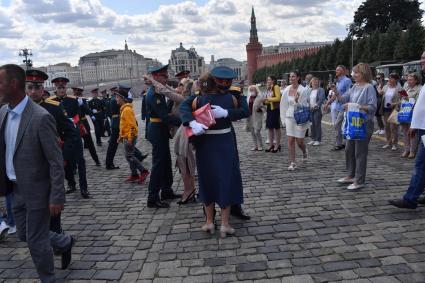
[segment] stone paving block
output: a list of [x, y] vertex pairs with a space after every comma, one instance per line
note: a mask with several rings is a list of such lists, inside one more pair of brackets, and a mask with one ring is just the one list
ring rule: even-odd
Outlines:
[[121, 270], [99, 270], [94, 274], [93, 279], [98, 279], [103, 280], [101, 279], [108, 280], [119, 280], [121, 277], [123, 273]]
[[293, 276], [283, 277], [282, 279], [282, 283], [314, 283], [314, 282], [313, 278], [309, 275], [296, 275], [298, 276]]

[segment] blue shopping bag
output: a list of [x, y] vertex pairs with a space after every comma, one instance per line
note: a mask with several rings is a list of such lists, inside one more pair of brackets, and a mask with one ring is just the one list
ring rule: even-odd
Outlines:
[[407, 102], [402, 102], [401, 105], [400, 110], [398, 113], [398, 122], [401, 123], [411, 123], [413, 112], [413, 103]]
[[349, 107], [348, 111], [344, 113], [344, 120], [342, 128], [344, 138], [348, 140], [362, 140], [366, 139], [366, 113], [360, 112], [358, 108], [354, 107]]
[[294, 110], [294, 118], [297, 124], [298, 125], [302, 125], [308, 123], [310, 120], [310, 108], [307, 106], [296, 106]]

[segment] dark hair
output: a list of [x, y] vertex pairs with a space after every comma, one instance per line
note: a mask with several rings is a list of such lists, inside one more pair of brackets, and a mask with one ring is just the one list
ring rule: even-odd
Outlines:
[[271, 75], [267, 76], [273, 81], [273, 85], [274, 87], [277, 83], [277, 78], [275, 76]]
[[19, 66], [14, 64], [5, 64], [7, 65], [0, 66], [0, 70], [4, 70], [6, 74], [6, 80], [9, 84], [11, 80], [16, 79], [18, 82], [18, 86], [20, 90], [25, 91], [26, 75], [25, 70]]
[[289, 72], [295, 74], [298, 78], [298, 84], [302, 83], [301, 82], [301, 75], [300, 71], [296, 70], [292, 70], [294, 71]]
[[207, 94], [212, 93], [215, 89], [216, 85], [212, 77], [209, 72], [202, 74], [199, 78], [200, 90], [202, 94]]
[[377, 77], [384, 78], [385, 78], [385, 74], [383, 73], [379, 73], [378, 72]]
[[398, 80], [400, 79], [399, 75], [396, 73], [391, 73], [391, 75], [390, 73], [388, 77], [391, 78]]
[[338, 67], [343, 69], [345, 71], [348, 69], [343, 65], [337, 65], [336, 69], [337, 67], [338, 69]]

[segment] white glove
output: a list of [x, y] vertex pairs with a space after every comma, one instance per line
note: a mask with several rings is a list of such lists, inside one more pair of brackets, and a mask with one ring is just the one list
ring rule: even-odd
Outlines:
[[228, 115], [228, 111], [217, 105], [211, 105], [212, 111], [214, 118], [220, 119], [218, 118], [226, 118]]
[[204, 134], [206, 129], [208, 129], [208, 127], [200, 123], [199, 123], [195, 120], [191, 121], [189, 124], [190, 128], [191, 127], [193, 134], [197, 136], [200, 135]]
[[78, 98], [78, 102], [79, 106], [83, 105], [83, 99], [82, 98]]
[[92, 121], [93, 121], [97, 120], [95, 118], [95, 116], [91, 116]]
[[95, 115], [98, 111], [96, 109], [93, 109], [92, 111]]

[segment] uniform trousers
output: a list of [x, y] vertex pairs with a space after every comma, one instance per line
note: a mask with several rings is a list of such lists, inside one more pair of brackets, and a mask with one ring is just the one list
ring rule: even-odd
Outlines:
[[347, 140], [346, 143], [345, 153], [346, 157], [346, 165], [349, 177], [354, 178], [357, 184], [365, 184], [367, 165], [368, 147], [371, 137], [373, 133], [374, 125], [373, 120], [367, 120], [367, 132], [365, 140]]
[[90, 154], [92, 158], [95, 163], [99, 163], [99, 159], [92, 139], [90, 126], [87, 120], [88, 119], [82, 120], [84, 122], [82, 122], [88, 134], [82, 137], [84, 142], [84, 147], [89, 149]]
[[114, 158], [117, 150], [118, 144], [117, 139], [118, 141], [119, 135], [119, 130], [117, 129], [112, 129], [110, 136], [108, 147], [107, 149], [106, 160], [105, 162], [107, 167], [110, 167], [114, 165]]
[[110, 138], [111, 135], [111, 128], [110, 121], [109, 119], [111, 118], [106, 117], [108, 118], [104, 119], [103, 130], [102, 135], [103, 137], [105, 133], [105, 131]]
[[54, 233], [56, 232], [49, 231], [50, 213], [48, 206], [41, 208], [32, 208], [23, 201], [23, 197], [20, 193], [19, 187], [15, 185], [13, 191], [14, 200], [13, 207], [13, 211], [16, 223], [18, 237], [22, 241], [27, 242], [30, 253], [40, 279], [42, 283], [51, 283], [56, 282], [54, 270], [54, 263], [52, 247], [59, 252], [63, 252], [68, 251], [71, 243], [71, 238], [69, 235]]
[[163, 196], [167, 194], [174, 194], [171, 188], [173, 180], [170, 149], [169, 144], [169, 137], [168, 126], [157, 123], [149, 123], [148, 139], [152, 145], [152, 166], [149, 187], [148, 202], [155, 202], [159, 200], [159, 191]]
[[65, 169], [65, 177], [70, 187], [75, 187], [76, 183], [74, 175], [74, 168], [78, 168], [80, 190], [83, 191], [87, 190], [86, 166], [83, 152], [83, 147], [80, 139], [79, 142], [75, 145], [73, 154], [66, 160]]
[[93, 123], [95, 130], [96, 142], [98, 145], [102, 143], [101, 137], [102, 137], [104, 131], [103, 130], [103, 119], [99, 118], [96, 117]]

